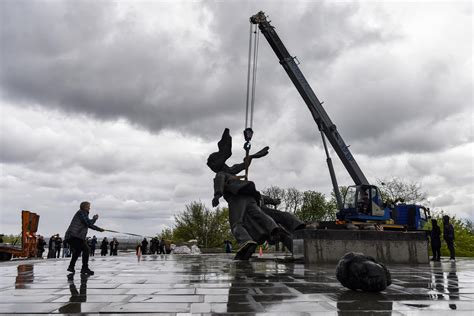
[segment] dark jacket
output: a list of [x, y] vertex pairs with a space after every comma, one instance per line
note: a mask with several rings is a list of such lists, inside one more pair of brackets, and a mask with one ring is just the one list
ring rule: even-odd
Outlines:
[[444, 223], [444, 227], [443, 236], [445, 241], [454, 241], [455, 238], [454, 229], [453, 225], [450, 223]]
[[61, 248], [63, 241], [60, 237], [56, 237], [55, 242], [54, 240], [55, 244], [55, 248], [56, 250]]
[[93, 237], [90, 242], [91, 246], [91, 248], [95, 249], [98, 241], [96, 240], [98, 239]]
[[93, 224], [97, 221], [94, 219], [88, 219], [88, 213], [79, 209], [74, 216], [72, 220], [68, 229], [65, 234], [65, 240], [68, 240], [72, 237], [80, 239], [85, 240], [89, 228], [99, 231], [103, 230]]
[[101, 243], [100, 249], [101, 248], [103, 250], [107, 250], [108, 248], [108, 244], [109, 244], [108, 240], [104, 238]]
[[431, 231], [430, 232], [430, 237], [432, 245], [439, 246], [437, 245], [441, 245], [441, 241], [440, 238], [441, 232], [440, 227], [436, 225], [437, 226], [433, 226]]
[[46, 243], [43, 238], [39, 238], [37, 242], [37, 248], [39, 251], [43, 251], [45, 250], [44, 246], [45, 248]]
[[54, 236], [50, 237], [48, 244], [48, 249], [50, 250], [54, 248], [55, 244], [54, 239], [55, 241], [55, 236], [53, 235]]

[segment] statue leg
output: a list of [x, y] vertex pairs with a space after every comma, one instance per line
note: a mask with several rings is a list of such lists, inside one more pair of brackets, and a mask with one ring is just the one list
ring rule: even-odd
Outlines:
[[307, 226], [305, 223], [297, 218], [294, 214], [287, 212], [280, 211], [276, 209], [273, 209], [265, 206], [261, 209], [283, 228], [280, 236], [280, 240], [291, 253], [293, 250], [293, 242], [292, 235], [296, 230], [303, 229]]
[[237, 260], [248, 260], [252, 255], [257, 247], [257, 243], [255, 240], [262, 242], [267, 239], [278, 238], [280, 234], [280, 227], [267, 215], [259, 207], [254, 197], [246, 195], [231, 196], [228, 200], [229, 206], [229, 218], [233, 234], [239, 243], [240, 247], [234, 259]]
[[305, 228], [306, 224], [295, 216], [294, 214], [288, 212], [284, 212], [279, 210], [270, 208], [263, 205], [262, 209], [265, 213], [272, 218], [275, 222], [279, 224], [284, 228], [291, 234], [293, 234], [295, 230], [301, 229]]
[[247, 205], [247, 199], [242, 196], [231, 196], [226, 199], [229, 205], [229, 221], [231, 229], [233, 235], [236, 239], [240, 246], [244, 245], [247, 241], [254, 241], [243, 224], [245, 214]]
[[253, 198], [249, 203], [247, 210], [248, 222], [250, 222], [249, 226], [253, 227], [252, 228], [250, 234], [255, 237], [253, 239], [262, 244], [265, 240], [274, 241], [279, 240], [279, 236], [282, 230], [280, 226], [268, 215], [260, 208]]

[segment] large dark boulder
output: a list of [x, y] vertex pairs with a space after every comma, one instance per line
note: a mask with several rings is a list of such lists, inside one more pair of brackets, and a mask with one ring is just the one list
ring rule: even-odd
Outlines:
[[377, 262], [374, 258], [363, 254], [350, 252], [344, 255], [340, 260], [336, 268], [336, 276], [339, 282], [344, 286], [355, 291], [360, 290], [364, 291], [377, 292], [382, 291], [391, 284], [391, 278], [390, 273], [386, 267], [381, 263]]

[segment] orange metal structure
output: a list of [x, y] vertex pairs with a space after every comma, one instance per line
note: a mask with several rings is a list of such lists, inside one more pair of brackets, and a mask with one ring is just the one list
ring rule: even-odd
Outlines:
[[22, 210], [22, 222], [21, 247], [17, 247], [9, 245], [0, 245], [0, 260], [9, 260], [13, 257], [35, 257], [37, 250], [37, 240], [36, 233], [38, 228], [39, 220], [40, 216], [35, 213], [26, 210]]

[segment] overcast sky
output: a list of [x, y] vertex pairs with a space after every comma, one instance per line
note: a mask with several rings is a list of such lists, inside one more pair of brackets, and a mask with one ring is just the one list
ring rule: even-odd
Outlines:
[[[80, 202], [84, 200], [92, 201], [92, 214], [99, 213], [98, 225], [108, 229], [151, 235], [174, 223], [173, 216], [184, 209], [186, 203], [199, 200], [211, 206], [213, 173], [206, 165], [207, 156], [214, 151], [224, 128], [230, 128], [234, 143], [232, 163], [240, 162], [244, 155], [242, 131], [244, 127], [248, 48], [249, 17], [261, 10], [265, 11], [290, 53], [298, 57], [303, 72], [369, 180], [395, 177], [420, 183], [428, 196], [430, 208], [473, 219], [474, 181], [472, 30], [473, 14], [471, 1], [429, 2], [269, 1], [119, 1], [23, 1], [1, 0], [0, 5], [1, 202], [0, 233], [20, 233], [20, 210], [30, 210], [40, 214], [39, 233], [48, 236], [56, 232], [63, 235]], [[319, 133], [310, 113], [263, 36], [260, 43], [254, 125], [253, 150], [270, 145], [270, 154], [252, 164], [249, 176], [261, 190], [272, 185], [331, 193], [331, 184]], [[351, 185], [352, 181], [332, 150], [339, 185]]]

